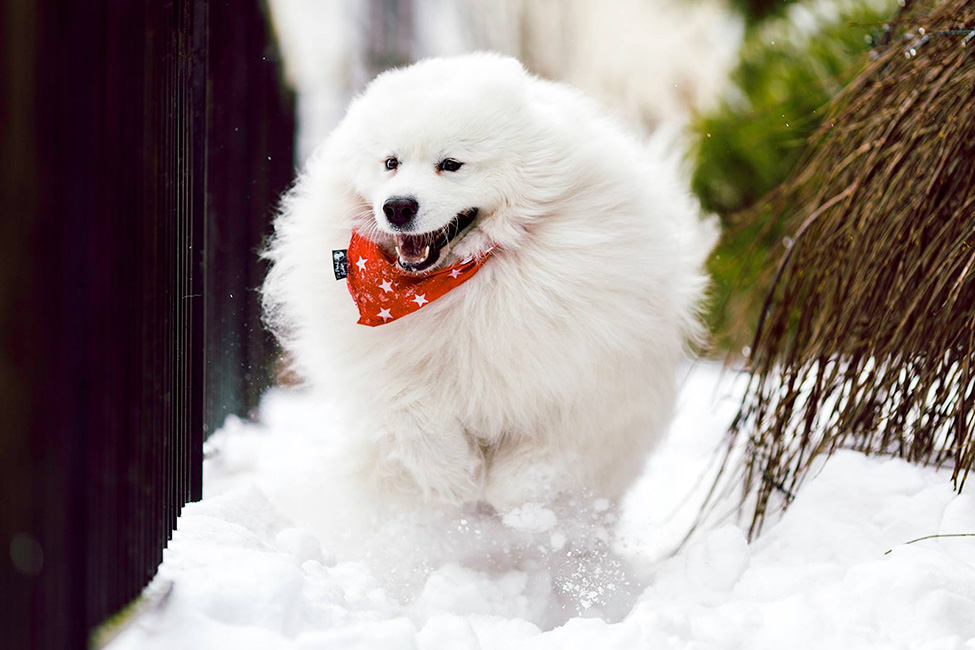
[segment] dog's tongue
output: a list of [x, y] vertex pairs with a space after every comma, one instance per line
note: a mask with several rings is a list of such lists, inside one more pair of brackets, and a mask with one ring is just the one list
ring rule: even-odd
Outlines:
[[401, 234], [396, 236], [396, 248], [398, 256], [401, 261], [411, 265], [416, 265], [421, 264], [429, 258], [431, 253], [431, 248], [429, 238], [422, 235], [420, 236]]

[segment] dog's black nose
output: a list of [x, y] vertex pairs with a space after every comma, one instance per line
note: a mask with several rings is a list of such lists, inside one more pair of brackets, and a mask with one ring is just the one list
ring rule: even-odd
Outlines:
[[394, 197], [387, 200], [384, 204], [383, 211], [388, 221], [395, 227], [405, 227], [414, 219], [418, 211], [418, 203], [413, 197]]

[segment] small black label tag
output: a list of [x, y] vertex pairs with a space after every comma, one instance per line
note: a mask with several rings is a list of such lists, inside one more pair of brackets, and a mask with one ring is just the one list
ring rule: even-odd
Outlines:
[[333, 250], [332, 252], [334, 273], [336, 280], [341, 280], [347, 278], [348, 274], [348, 269], [347, 250]]

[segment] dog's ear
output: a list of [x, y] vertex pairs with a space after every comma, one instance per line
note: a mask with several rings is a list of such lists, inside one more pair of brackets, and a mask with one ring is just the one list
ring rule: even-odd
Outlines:
[[530, 75], [521, 62], [515, 58], [491, 52], [477, 52], [467, 56], [473, 65], [472, 81], [478, 88], [484, 100], [489, 100], [493, 104], [500, 106], [508, 105], [517, 106], [525, 103]]

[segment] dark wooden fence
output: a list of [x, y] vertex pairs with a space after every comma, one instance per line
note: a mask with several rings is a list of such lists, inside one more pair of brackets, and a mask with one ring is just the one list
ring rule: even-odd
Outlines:
[[280, 68], [263, 7], [258, 0], [0, 0], [0, 395], [0, 648], [85, 648], [90, 630], [129, 602], [153, 576], [182, 504], [201, 495], [202, 440], [229, 412], [246, 413], [268, 381], [273, 348], [260, 327], [256, 290], [262, 272], [256, 256], [276, 199], [293, 175], [293, 102], [280, 81]]

